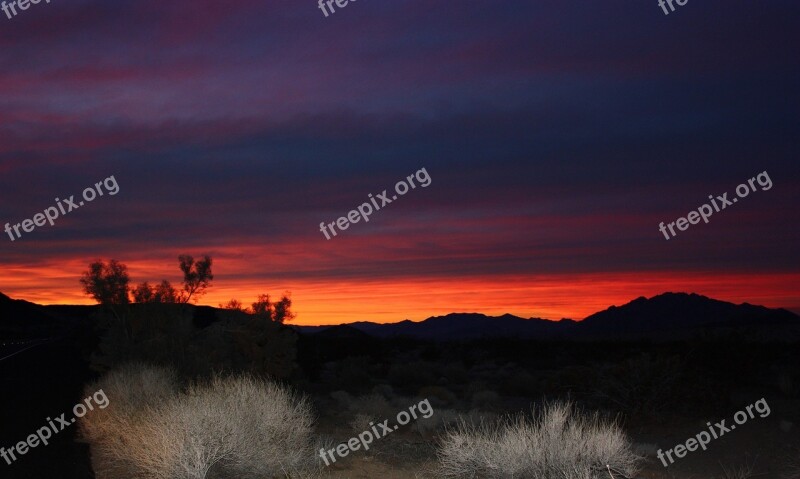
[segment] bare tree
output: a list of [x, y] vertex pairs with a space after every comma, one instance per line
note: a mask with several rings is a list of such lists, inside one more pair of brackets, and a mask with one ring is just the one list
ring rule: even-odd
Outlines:
[[188, 303], [194, 294], [197, 297], [201, 296], [210, 285], [210, 283], [213, 279], [212, 269], [211, 271], [212, 259], [208, 256], [204, 256], [204, 259], [195, 262], [194, 258], [190, 255], [179, 255], [179, 266], [184, 275], [183, 284], [183, 291], [180, 298], [180, 302], [184, 303]]

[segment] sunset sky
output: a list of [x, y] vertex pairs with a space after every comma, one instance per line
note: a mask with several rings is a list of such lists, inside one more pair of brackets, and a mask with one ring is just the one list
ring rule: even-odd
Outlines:
[[[132, 282], [179, 281], [178, 254], [212, 255], [216, 281], [199, 303], [215, 306], [234, 297], [249, 305], [258, 294], [291, 292], [298, 324], [326, 324], [365, 320], [388, 322], [459, 312], [579, 319], [609, 306], [668, 291], [694, 292], [723, 300], [800, 310], [800, 163], [797, 128], [800, 123], [800, 3], [789, 0], [763, 2], [693, 1], [666, 16], [655, 0], [590, 2], [567, 0], [438, 2], [429, 0], [358, 0], [326, 18], [314, 1], [219, 0], [54, 0], [33, 5], [10, 20], [0, 12], [0, 227], [17, 224], [69, 197], [113, 175], [120, 189], [14, 240], [0, 230], [0, 293], [39, 303], [91, 304], [77, 280], [92, 260], [114, 258], [128, 265]], [[753, 193], [667, 241], [658, 229], [701, 205], [766, 171], [774, 187]], [[328, 241], [319, 230], [386, 189], [424, 167], [432, 179]]]

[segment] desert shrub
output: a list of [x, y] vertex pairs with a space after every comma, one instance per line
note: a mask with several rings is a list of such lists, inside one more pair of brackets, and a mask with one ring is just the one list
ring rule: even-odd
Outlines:
[[217, 311], [211, 314], [211, 324], [201, 328], [195, 324], [199, 309], [180, 304], [145, 303], [133, 305], [125, 310], [118, 318], [102, 314], [96, 319], [100, 330], [98, 348], [92, 358], [92, 368], [100, 372], [108, 371], [121, 364], [132, 362], [145, 362], [153, 364], [174, 365], [181, 374], [187, 377], [210, 376], [220, 369], [276, 378], [287, 378], [296, 371], [296, 347], [297, 335], [290, 328], [237, 311]]
[[623, 413], [632, 418], [656, 421], [668, 421], [670, 413], [675, 414], [691, 408], [697, 409], [697, 399], [703, 396], [714, 398], [723, 395], [718, 392], [712, 395], [708, 385], [698, 381], [690, 375], [686, 360], [678, 356], [664, 356], [643, 354], [638, 356], [620, 361], [565, 368], [555, 373], [550, 379], [546, 389], [561, 397], [569, 396], [574, 397], [599, 409], [606, 409]]
[[369, 357], [365, 356], [351, 356], [340, 360], [326, 363], [322, 375], [326, 383], [338, 389], [344, 389], [357, 394], [368, 392], [373, 386], [378, 367], [375, 361]]
[[394, 409], [384, 396], [376, 393], [353, 397], [348, 407], [351, 413], [358, 414], [363, 414], [371, 417], [374, 419], [379, 419], [392, 418], [395, 412]]
[[436, 383], [437, 377], [435, 373], [438, 364], [430, 362], [417, 360], [408, 362], [396, 362], [391, 365], [388, 372], [388, 380], [394, 389], [403, 394], [413, 394], [423, 387]]
[[520, 369], [510, 372], [504, 372], [496, 377], [496, 387], [501, 396], [513, 396], [534, 397], [542, 395], [542, 391], [539, 379], [524, 369]]
[[373, 393], [378, 394], [382, 396], [386, 399], [390, 401], [395, 398], [394, 390], [390, 385], [386, 384], [377, 384], [372, 390]]
[[[175, 387], [174, 376], [169, 370], [132, 365], [106, 375], [95, 387], [103, 389], [109, 398], [109, 408], [97, 410], [81, 419], [80, 431], [91, 447], [95, 476], [99, 479], [193, 479], [235, 477], [243, 479], [264, 479], [310, 469], [313, 465], [314, 455], [310, 438], [313, 418], [309, 404], [305, 399], [276, 384], [244, 375], [225, 378], [217, 376], [207, 381], [193, 383], [182, 389]], [[155, 379], [150, 385], [143, 383], [149, 379]]]
[[720, 465], [722, 471], [719, 477], [721, 479], [749, 479], [757, 475], [753, 473], [754, 465], [748, 461], [740, 466], [730, 466], [723, 464]]
[[493, 391], [487, 390], [483, 391], [476, 392], [472, 395], [472, 399], [471, 403], [473, 408], [480, 409], [492, 409], [496, 408], [499, 404], [500, 400], [500, 396]]
[[370, 429], [371, 425], [375, 420], [375, 418], [369, 415], [360, 413], [355, 415], [353, 419], [348, 423], [352, 432], [357, 434]]
[[800, 448], [796, 449], [790, 459], [789, 459], [782, 477], [785, 479], [800, 479]]
[[341, 390], [330, 392], [330, 397], [336, 402], [337, 409], [344, 410], [349, 410], [351, 404], [353, 400], [353, 398], [348, 392]]
[[193, 310], [178, 304], [147, 303], [131, 305], [116, 318], [101, 314], [97, 319], [97, 324], [100, 330], [98, 347], [92, 358], [91, 364], [93, 369], [100, 372], [108, 371], [120, 365], [132, 362], [146, 362], [152, 364], [175, 365], [179, 372], [188, 374], [196, 372], [199, 368], [195, 363], [203, 360], [205, 356], [197, 353], [199, 349], [198, 340], [202, 334], [193, 327]]
[[419, 416], [412, 426], [416, 431], [423, 435], [429, 435], [437, 433], [448, 427], [457, 425], [461, 417], [454, 409], [445, 409], [437, 408], [432, 416], [428, 418], [426, 418]]
[[469, 381], [469, 376], [464, 364], [460, 361], [447, 363], [442, 369], [442, 374], [450, 383], [457, 384], [465, 383]]
[[420, 397], [429, 399], [432, 405], [439, 408], [444, 407], [452, 407], [455, 402], [456, 402], [457, 398], [455, 394], [445, 387], [441, 386], [426, 386], [417, 391], [417, 396]]
[[89, 395], [101, 389], [109, 399], [109, 405], [104, 409], [97, 409], [80, 419], [78, 424], [81, 437], [92, 445], [92, 465], [98, 478], [107, 478], [127, 477], [128, 472], [135, 467], [130, 458], [119, 453], [128, 447], [128, 441], [123, 431], [131, 431], [138, 423], [141, 417], [150, 406], [171, 400], [179, 391], [176, 372], [169, 368], [149, 366], [139, 363], [130, 363], [110, 372], [100, 381], [87, 387], [85, 393]]
[[[198, 435], [203, 436], [213, 444], [216, 436], [229, 435], [232, 447], [229, 453], [222, 458], [226, 467], [239, 478], [266, 478], [291, 471], [305, 469], [308, 461], [314, 459], [310, 441], [313, 424], [313, 414], [307, 400], [274, 383], [261, 381], [249, 376], [239, 376], [230, 378], [215, 377], [209, 384], [195, 384], [188, 389], [183, 401], [175, 404], [179, 414], [190, 414], [188, 424], [198, 426]], [[198, 414], [210, 419], [210, 428], [193, 417]]]
[[597, 397], [604, 399], [618, 406], [623, 410], [635, 415], [656, 411], [671, 410], [671, 401], [675, 401], [673, 392], [675, 387], [679, 384], [685, 369], [685, 364], [679, 357], [653, 358], [646, 354], [640, 357], [627, 360], [621, 364], [600, 368], [597, 372], [594, 391]]
[[149, 364], [174, 365], [180, 374], [190, 377], [198, 375], [210, 375], [216, 367], [231, 368], [229, 349], [224, 343], [225, 339], [220, 333], [219, 328], [196, 329], [194, 319], [198, 309], [181, 304], [144, 303], [131, 305], [119, 314], [119, 318], [100, 313], [95, 319], [99, 330], [99, 344], [91, 359], [92, 369], [101, 372], [109, 371], [120, 365], [132, 362], [145, 362]]
[[242, 371], [257, 375], [263, 375], [276, 378], [288, 378], [297, 370], [296, 355], [297, 332], [277, 322], [268, 320], [260, 316], [250, 315], [235, 311], [223, 312], [222, 321], [224, 333], [229, 338], [233, 345], [232, 358], [232, 367], [237, 371]]
[[617, 424], [601, 421], [597, 415], [587, 416], [576, 412], [570, 403], [553, 403], [545, 407], [532, 421], [520, 415], [493, 423], [484, 422], [476, 426], [462, 420], [456, 428], [447, 431], [441, 441], [438, 453], [440, 472], [442, 476], [460, 478], [491, 478], [582, 479], [605, 479], [609, 477], [608, 465], [612, 472], [631, 478], [637, 471], [639, 458], [631, 450], [631, 445]]

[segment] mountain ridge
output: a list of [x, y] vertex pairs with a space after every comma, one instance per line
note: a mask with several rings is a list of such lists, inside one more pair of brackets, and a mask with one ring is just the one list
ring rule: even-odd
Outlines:
[[800, 340], [800, 316], [782, 308], [773, 309], [747, 303], [737, 304], [718, 300], [694, 293], [679, 293], [668, 292], [648, 298], [641, 296], [621, 306], [613, 305], [577, 321], [571, 319], [551, 320], [539, 318], [524, 318], [506, 313], [500, 316], [489, 316], [478, 313], [452, 313], [442, 316], [433, 316], [417, 322], [406, 319], [395, 323], [376, 323], [365, 321], [326, 326], [292, 326], [302, 333], [313, 334], [332, 328], [346, 325], [372, 336], [382, 338], [402, 336], [430, 340], [442, 339], [465, 340], [481, 338], [516, 337], [523, 339], [685, 339], [723, 334], [745, 334], [754, 339], [776, 340]]
[[[571, 319], [551, 320], [539, 318], [523, 318], [508, 313], [498, 316], [489, 316], [479, 313], [451, 313], [427, 318], [422, 321], [403, 320], [395, 323], [376, 323], [367, 321], [321, 326], [288, 325], [301, 334], [317, 334], [331, 338], [380, 338], [403, 337], [426, 340], [462, 340], [506, 338], [549, 340], [672, 340], [729, 336], [737, 336], [744, 339], [767, 340], [800, 341], [800, 316], [783, 308], [774, 309], [748, 303], [736, 304], [718, 300], [694, 293], [679, 293], [667, 292], [648, 298], [641, 296], [620, 306], [613, 305], [577, 321]], [[77, 324], [98, 306], [40, 305], [22, 300], [14, 300], [0, 292], [0, 330], [8, 336], [63, 330], [69, 323]], [[195, 316], [202, 316], [201, 327], [215, 321], [219, 308], [196, 306]]]

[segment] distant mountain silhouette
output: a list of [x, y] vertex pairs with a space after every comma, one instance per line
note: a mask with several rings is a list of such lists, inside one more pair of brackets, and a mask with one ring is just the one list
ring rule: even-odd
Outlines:
[[332, 339], [363, 339], [372, 337], [370, 335], [357, 328], [347, 324], [346, 324], [324, 328], [316, 333], [318, 336]]
[[[403, 336], [429, 340], [444, 339], [462, 340], [489, 337], [514, 337], [552, 339], [568, 338], [576, 323], [570, 320], [557, 322], [536, 318], [526, 319], [508, 314], [496, 318], [476, 313], [452, 313], [445, 316], [432, 317], [420, 322], [405, 320], [398, 323], [381, 324], [368, 322], [356, 322], [347, 325], [371, 336], [383, 338]], [[321, 333], [327, 329], [323, 327], [299, 327], [300, 331]]]
[[0, 337], [9, 339], [16, 338], [38, 338], [49, 337], [60, 334], [67, 330], [71, 325], [60, 315], [54, 314], [42, 306], [23, 300], [14, 300], [0, 292]]
[[[452, 313], [445, 316], [435, 316], [420, 322], [406, 320], [396, 323], [382, 324], [370, 322], [358, 322], [335, 326], [291, 326], [303, 334], [319, 334], [323, 337], [356, 339], [368, 336], [378, 338], [401, 337], [429, 340], [468, 340], [482, 338], [509, 338], [554, 340], [565, 339], [588, 340], [602, 339], [607, 340], [625, 339], [664, 340], [729, 337], [752, 340], [777, 340], [800, 341], [800, 316], [784, 309], [772, 309], [745, 303], [740, 305], [716, 300], [698, 294], [676, 293], [666, 293], [650, 298], [640, 297], [622, 306], [615, 306], [591, 315], [579, 322], [567, 319], [554, 321], [537, 318], [523, 318], [508, 314], [496, 317], [475, 313]], [[84, 323], [99, 306], [42, 306], [22, 300], [14, 300], [0, 293], [0, 338], [22, 338], [49, 337], [60, 334], [79, 323]], [[204, 327], [216, 320], [218, 308], [193, 306], [196, 327]]]
[[[614, 306], [590, 316], [579, 322], [566, 319], [555, 321], [533, 318], [526, 319], [508, 314], [496, 317], [475, 313], [454, 313], [443, 316], [432, 317], [420, 322], [405, 321], [383, 324], [368, 322], [357, 322], [347, 325], [375, 337], [407, 337], [430, 340], [460, 340], [509, 337], [527, 339], [640, 339], [667, 340], [703, 337], [737, 336], [745, 339], [774, 340], [800, 340], [800, 316], [783, 309], [771, 309], [746, 303], [741, 305], [715, 300], [701, 295], [682, 293], [665, 293], [649, 299], [641, 297], [619, 307]], [[313, 334], [328, 330], [330, 326], [297, 327], [301, 332]]]
[[785, 335], [789, 335], [789, 339], [797, 339], [800, 334], [800, 316], [784, 309], [772, 309], [745, 303], [738, 305], [709, 298], [698, 294], [674, 293], [665, 293], [649, 299], [640, 297], [620, 307], [613, 306], [605, 310], [589, 316], [581, 322], [581, 328], [585, 334], [595, 337], [599, 336], [616, 338], [637, 337], [667, 338], [676, 339], [728, 332], [754, 335], [749, 339], [780, 339]]

